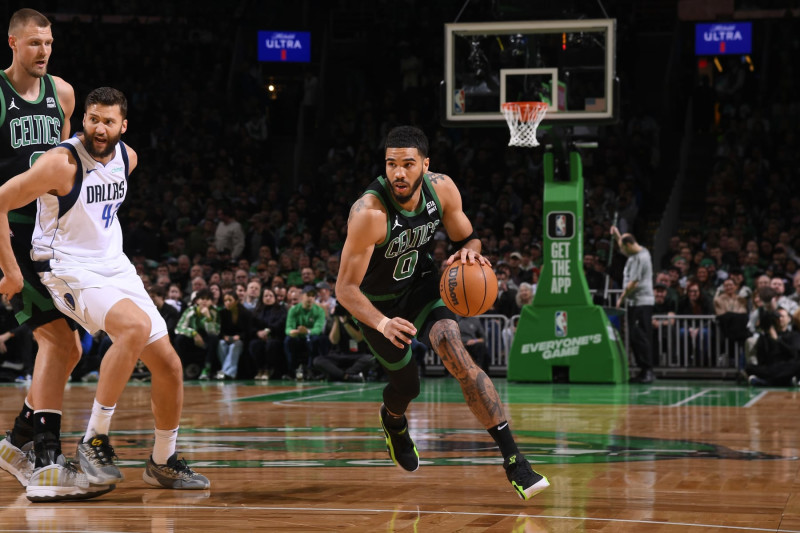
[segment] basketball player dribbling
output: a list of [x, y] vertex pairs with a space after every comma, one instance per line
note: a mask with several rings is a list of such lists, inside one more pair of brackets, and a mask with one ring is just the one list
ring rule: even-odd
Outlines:
[[[91, 486], [85, 477], [61, 454], [60, 434], [64, 389], [70, 374], [82, 355], [75, 323], [67, 320], [54, 306], [47, 290], [41, 283], [29, 257], [37, 203], [32, 202], [9, 213], [11, 245], [24, 279], [24, 288], [11, 300], [18, 321], [33, 328], [38, 350], [30, 389], [13, 427], [0, 442], [0, 467], [15, 476], [24, 487], [45, 483], [40, 475], [33, 476], [34, 469], [48, 473], [50, 486], [31, 489], [43, 491], [47, 500], [84, 499], [107, 493], [114, 485]], [[31, 9], [21, 9], [13, 13], [9, 21], [8, 42], [12, 52], [12, 64], [0, 74], [0, 182], [4, 182], [27, 170], [40, 155], [70, 136], [70, 117], [76, 104], [73, 87], [61, 78], [46, 74], [54, 40], [50, 22], [43, 14]], [[27, 452], [32, 446], [34, 460]]]
[[457, 250], [446, 262], [449, 266], [453, 261], [489, 263], [480, 253], [481, 244], [462, 208], [461, 194], [450, 177], [429, 172], [428, 141], [424, 133], [415, 127], [401, 126], [390, 130], [385, 143], [385, 177], [377, 177], [351, 208], [336, 287], [336, 298], [357, 319], [372, 352], [385, 369], [389, 382], [384, 389], [380, 417], [389, 454], [396, 465], [413, 473], [419, 466], [419, 454], [409, 433], [406, 409], [420, 391], [418, 370], [410, 348], [411, 337], [416, 336], [434, 349], [450, 373], [458, 380], [467, 403], [476, 418], [487, 430], [500, 448], [507, 477], [520, 497], [526, 500], [550, 486], [548, 480], [534, 471], [517, 447], [494, 385], [482, 369], [475, 364], [462, 343], [455, 317], [439, 298], [439, 275], [432, 260], [433, 236], [442, 224]]
[[[208, 479], [190, 469], [175, 451], [183, 398], [183, 374], [180, 359], [169, 341], [166, 324], [148, 294], [132, 263], [123, 252], [121, 227], [116, 214], [125, 198], [129, 183], [129, 175], [138, 164], [137, 154], [119, 140], [127, 128], [127, 101], [122, 92], [103, 86], [86, 97], [82, 132], [39, 157], [30, 169], [6, 182], [0, 189], [0, 264], [5, 276], [0, 282], [0, 293], [11, 296], [22, 289], [23, 278], [11, 249], [7, 216], [9, 211], [39, 199], [32, 241], [34, 264], [58, 309], [93, 334], [102, 329], [114, 341], [102, 360], [94, 404], [86, 432], [76, 453], [88, 481], [97, 485], [111, 485], [123, 480], [108, 437], [111, 420], [118, 400], [139, 358], [151, 372], [151, 403], [155, 420], [155, 445], [142, 477], [150, 485], [173, 489], [207, 489], [210, 485]], [[44, 501], [52, 495], [30, 483], [27, 492], [31, 501]]]

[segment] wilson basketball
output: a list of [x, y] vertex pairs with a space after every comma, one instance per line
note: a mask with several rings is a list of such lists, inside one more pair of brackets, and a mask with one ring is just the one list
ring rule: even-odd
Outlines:
[[453, 264], [446, 267], [440, 280], [440, 295], [446, 306], [455, 313], [461, 316], [475, 316], [485, 313], [494, 303], [497, 297], [498, 289], [497, 279], [491, 267], [487, 265], [482, 265], [478, 262], [463, 264], [457, 259]]

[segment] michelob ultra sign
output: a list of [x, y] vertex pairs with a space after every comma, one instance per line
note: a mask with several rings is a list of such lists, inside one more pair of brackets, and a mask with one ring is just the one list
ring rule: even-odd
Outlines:
[[707, 56], [732, 54], [743, 55], [750, 54], [752, 50], [752, 22], [717, 22], [715, 23], [696, 23], [696, 55]]
[[258, 60], [262, 62], [310, 62], [311, 56], [311, 36], [309, 32], [286, 31], [258, 31]]

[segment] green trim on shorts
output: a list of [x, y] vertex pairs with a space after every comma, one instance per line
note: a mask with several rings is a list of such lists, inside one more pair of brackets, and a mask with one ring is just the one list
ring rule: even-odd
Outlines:
[[444, 302], [440, 299], [433, 300], [426, 305], [417, 316], [414, 322], [414, 326], [418, 331], [427, 318], [427, 317], [433, 309], [439, 307], [444, 306]]
[[54, 310], [55, 308], [51, 298], [48, 298], [39, 293], [26, 279], [21, 292], [23, 304], [23, 308], [14, 315], [20, 325], [28, 321], [33, 315], [33, 306], [37, 307], [41, 311], [45, 311]]
[[412, 353], [410, 348], [410, 344], [404, 357], [400, 361], [393, 363], [389, 363], [378, 354], [369, 343], [366, 343], [368, 347], [374, 356], [385, 369], [394, 371], [401, 369], [407, 365], [411, 360]]
[[386, 301], [396, 299], [400, 297], [403, 293], [394, 294], [380, 295], [372, 295], [362, 292], [367, 299], [371, 301]]
[[[368, 341], [367, 345], [370, 351], [383, 367], [389, 370], [398, 370], [403, 368], [411, 362], [412, 353], [410, 343], [405, 355], [400, 361], [393, 363], [389, 363], [378, 354]], [[414, 322], [415, 329], [419, 330], [433, 309], [444, 306], [442, 299], [436, 299], [427, 304], [417, 316]]]

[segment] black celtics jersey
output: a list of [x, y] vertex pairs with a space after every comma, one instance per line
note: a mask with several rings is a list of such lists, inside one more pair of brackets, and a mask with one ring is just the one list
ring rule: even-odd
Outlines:
[[421, 200], [417, 209], [413, 212], [402, 209], [395, 200], [385, 177], [379, 177], [371, 183], [364, 194], [372, 194], [380, 200], [387, 212], [387, 235], [385, 240], [375, 246], [365, 275], [360, 287], [361, 291], [372, 301], [392, 299], [406, 291], [412, 284], [423, 276], [436, 276], [432, 255], [433, 236], [441, 224], [441, 204], [426, 173], [421, 186]]
[[[63, 112], [57, 97], [54, 80], [49, 74], [40, 79], [39, 97], [34, 101], [26, 101], [13, 88], [5, 72], [0, 71], [0, 184], [29, 169], [35, 160], [46, 151], [60, 143], [63, 120]], [[15, 224], [33, 224], [36, 211], [36, 201], [8, 214], [13, 229]]]

